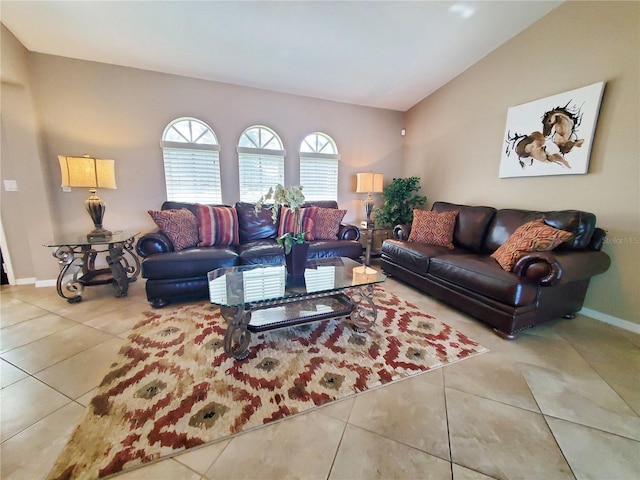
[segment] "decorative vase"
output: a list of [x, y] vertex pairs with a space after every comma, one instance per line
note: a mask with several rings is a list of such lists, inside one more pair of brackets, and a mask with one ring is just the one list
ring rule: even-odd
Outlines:
[[285, 255], [285, 261], [288, 275], [299, 276], [304, 275], [307, 259], [307, 255], [309, 247], [308, 241], [300, 244], [293, 244], [290, 253]]

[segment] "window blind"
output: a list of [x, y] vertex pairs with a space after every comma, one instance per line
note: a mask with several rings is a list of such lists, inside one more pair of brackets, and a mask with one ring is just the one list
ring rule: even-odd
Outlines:
[[168, 201], [195, 202], [210, 204], [222, 204], [220, 175], [219, 154], [217, 150], [207, 149], [169, 148], [165, 147], [163, 151], [165, 170], [165, 178]]
[[247, 202], [257, 202], [262, 195], [266, 194], [270, 187], [274, 187], [278, 184], [284, 184], [284, 155], [271, 155], [262, 153], [256, 154], [239, 152], [239, 170], [240, 192], [240, 201]]
[[310, 201], [329, 200], [337, 200], [338, 186], [338, 159], [326, 158], [320, 158], [300, 155], [300, 184], [304, 187], [303, 191], [306, 200]]

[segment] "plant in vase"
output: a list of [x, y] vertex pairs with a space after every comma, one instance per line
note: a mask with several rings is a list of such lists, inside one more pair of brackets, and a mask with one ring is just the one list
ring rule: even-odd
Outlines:
[[[303, 232], [301, 210], [305, 200], [304, 194], [302, 192], [302, 186], [292, 186], [284, 187], [279, 184], [274, 188], [272, 186], [267, 193], [261, 197], [255, 205], [256, 214], [262, 209], [265, 202], [269, 201], [273, 202], [267, 207], [271, 209], [274, 225], [277, 221], [282, 207], [287, 207], [291, 210], [294, 220], [293, 224], [294, 231], [285, 233], [277, 239], [278, 244], [283, 245], [286, 259], [288, 272], [295, 275], [299, 275], [303, 273], [306, 262], [306, 255], [308, 248], [308, 244], [305, 240], [305, 235], [310, 232]], [[299, 254], [299, 258], [297, 262], [291, 258], [294, 245], [304, 245], [306, 248]], [[297, 267], [292, 264], [297, 263]]]

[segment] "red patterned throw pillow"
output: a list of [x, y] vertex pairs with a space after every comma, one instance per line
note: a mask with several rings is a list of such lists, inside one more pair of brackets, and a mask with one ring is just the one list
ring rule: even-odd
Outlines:
[[428, 244], [445, 247], [451, 249], [455, 248], [452, 241], [458, 211], [452, 211], [439, 213], [432, 211], [418, 210], [417, 208], [413, 213], [413, 220], [408, 241]]
[[149, 214], [156, 224], [172, 243], [176, 252], [190, 247], [196, 246], [199, 240], [198, 233], [198, 223], [196, 218], [190, 210], [185, 208], [181, 209], [171, 209], [158, 211], [148, 210]]
[[528, 253], [538, 251], [548, 251], [553, 249], [562, 243], [572, 239], [574, 234], [566, 231], [557, 229], [548, 225], [541, 219], [538, 219], [522, 225], [516, 229], [512, 235], [491, 255], [500, 265], [505, 271], [512, 271], [518, 260]]
[[[300, 213], [302, 221], [302, 229], [305, 234], [305, 240], [309, 241], [314, 240], [313, 231], [315, 222], [314, 221], [317, 211], [317, 207], [311, 207], [307, 208], [301, 208]], [[278, 235], [279, 237], [289, 232], [294, 232], [297, 228], [295, 225], [295, 217], [292, 210], [287, 207], [282, 207], [280, 214], [280, 220], [278, 228]]]
[[216, 206], [210, 206], [201, 204], [197, 204], [197, 216], [199, 232], [199, 241], [198, 246], [213, 246], [236, 245], [239, 243], [239, 224], [236, 210], [234, 207]]
[[324, 208], [316, 207], [316, 213], [313, 228], [313, 237], [317, 240], [337, 240], [341, 223], [347, 211], [333, 208]]

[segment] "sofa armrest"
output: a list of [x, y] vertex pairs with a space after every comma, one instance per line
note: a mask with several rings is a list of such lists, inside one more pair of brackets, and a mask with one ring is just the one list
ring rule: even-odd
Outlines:
[[408, 240], [411, 229], [411, 225], [403, 224], [402, 225], [398, 225], [394, 227], [393, 232], [393, 238], [399, 240], [404, 240], [404, 241]]
[[556, 284], [560, 279], [563, 273], [562, 267], [553, 254], [546, 252], [533, 252], [521, 257], [516, 263], [514, 267], [513, 272], [517, 275], [532, 281], [537, 284], [543, 286], [550, 286]]
[[559, 282], [566, 283], [591, 279], [592, 276], [603, 273], [609, 268], [611, 262], [610, 257], [605, 253], [600, 251], [582, 250], [575, 251], [533, 252], [519, 259], [514, 268], [514, 273], [520, 276], [531, 280], [542, 286], [550, 286]]
[[360, 238], [360, 232], [358, 228], [354, 225], [348, 224], [341, 224], [339, 229], [338, 236], [339, 240], [354, 240], [358, 241]]
[[606, 231], [600, 228], [595, 228], [590, 241], [588, 248], [593, 250], [600, 251], [602, 248], [606, 235]]
[[144, 258], [154, 254], [169, 252], [174, 250], [173, 244], [165, 234], [160, 231], [160, 229], [155, 230], [147, 233], [139, 238], [136, 244], [136, 252], [140, 257]]

